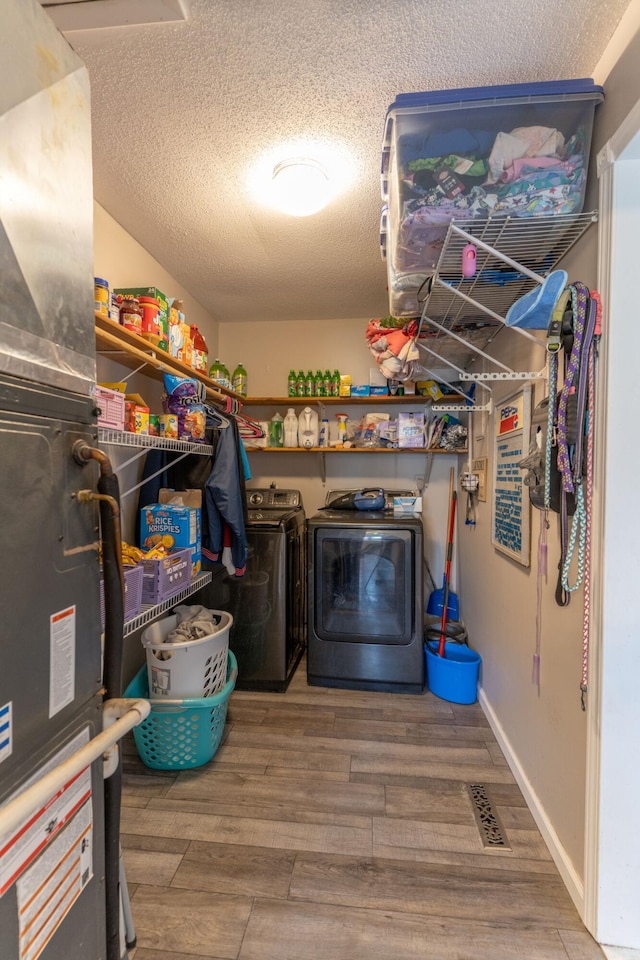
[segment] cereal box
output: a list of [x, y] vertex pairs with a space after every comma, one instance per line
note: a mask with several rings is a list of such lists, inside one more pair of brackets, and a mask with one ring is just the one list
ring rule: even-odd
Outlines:
[[188, 548], [191, 550], [192, 567], [192, 576], [199, 575], [201, 567], [201, 490], [178, 491], [161, 490], [159, 498], [183, 502], [163, 502], [149, 505], [141, 510], [140, 547], [146, 550], [161, 544], [172, 550]]

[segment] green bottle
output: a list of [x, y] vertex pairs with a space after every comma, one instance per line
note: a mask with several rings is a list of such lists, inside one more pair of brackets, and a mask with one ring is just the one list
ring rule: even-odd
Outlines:
[[330, 372], [327, 368], [324, 373], [325, 395], [328, 397], [332, 396], [332, 377]]
[[303, 370], [299, 370], [297, 377], [297, 397], [306, 397], [306, 377]]
[[224, 364], [217, 357], [209, 370], [209, 377], [221, 386], [226, 386], [224, 371], [225, 369]]
[[241, 361], [239, 362], [233, 373], [231, 384], [231, 387], [233, 391], [245, 397], [247, 396], [247, 373]]
[[306, 380], [306, 396], [311, 397], [315, 396], [315, 379], [312, 371], [308, 369]]
[[290, 369], [288, 377], [288, 396], [293, 397], [297, 396], [297, 377], [294, 369]]
[[325, 381], [324, 375], [321, 370], [317, 370], [315, 377], [315, 395], [321, 397], [326, 396], [326, 392]]
[[339, 370], [335, 369], [333, 373], [332, 380], [332, 396], [338, 397], [340, 393], [340, 374]]

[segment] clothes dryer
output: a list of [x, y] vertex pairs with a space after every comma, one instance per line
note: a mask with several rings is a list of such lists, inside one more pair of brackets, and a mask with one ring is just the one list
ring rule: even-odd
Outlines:
[[[411, 491], [386, 491], [384, 510], [372, 511], [323, 509], [307, 521], [308, 576], [307, 585], [309, 612], [307, 638], [307, 675], [309, 684], [358, 689], [420, 693], [424, 686], [423, 616], [423, 529], [421, 515], [394, 517], [392, 506], [394, 496], [409, 496]], [[328, 503], [347, 491], [331, 491], [327, 496]]]

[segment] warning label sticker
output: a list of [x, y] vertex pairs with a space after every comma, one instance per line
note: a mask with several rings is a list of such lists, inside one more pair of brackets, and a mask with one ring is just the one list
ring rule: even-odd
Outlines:
[[[13, 831], [0, 837], [0, 898], [10, 888], [45, 848], [91, 797], [91, 768], [87, 767], [69, 781], [53, 796]], [[49, 760], [17, 791], [16, 796], [57, 766], [89, 740], [89, 732], [86, 728]]]
[[0, 707], [0, 762], [8, 758], [12, 752], [12, 703], [11, 701]]
[[87, 802], [77, 812], [63, 830], [28, 870], [23, 875], [17, 883], [18, 918], [19, 922], [19, 960], [37, 960], [82, 891], [93, 875], [91, 802]]
[[76, 619], [76, 605], [50, 616], [50, 673], [49, 696], [49, 719], [74, 700], [75, 692]]

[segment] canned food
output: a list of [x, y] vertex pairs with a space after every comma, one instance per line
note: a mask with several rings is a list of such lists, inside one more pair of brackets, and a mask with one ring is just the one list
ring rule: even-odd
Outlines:
[[160, 432], [159, 415], [155, 414], [149, 414], [149, 424], [148, 431], [149, 435], [155, 436], [159, 436]]
[[167, 439], [178, 439], [178, 417], [174, 414], [163, 414], [159, 416], [159, 429], [160, 437], [163, 437]]
[[107, 281], [101, 278], [94, 277], [94, 306], [95, 312], [107, 317], [109, 316], [109, 303], [110, 299], [109, 292], [109, 286]]

